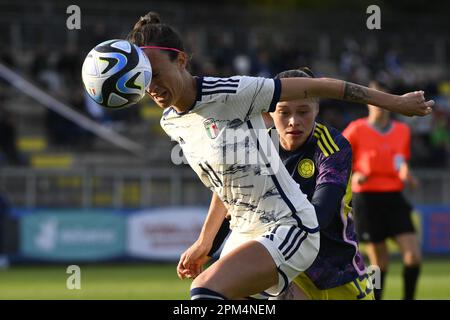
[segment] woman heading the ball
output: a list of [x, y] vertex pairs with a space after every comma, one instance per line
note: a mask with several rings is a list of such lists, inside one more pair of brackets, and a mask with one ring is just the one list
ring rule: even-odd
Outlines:
[[180, 37], [170, 26], [162, 23], [158, 14], [151, 12], [138, 20], [127, 39], [142, 48], [151, 61], [153, 72], [153, 77], [148, 93], [158, 106], [164, 109], [160, 125], [170, 137], [179, 143], [188, 162], [204, 184], [213, 192], [211, 208], [220, 208], [209, 211], [199, 238], [182, 256], [177, 271], [180, 278], [188, 277], [192, 274], [197, 274], [206, 259], [214, 238], [227, 212], [231, 214], [230, 227], [240, 237], [235, 237], [232, 243], [227, 243], [228, 253], [195, 278], [191, 286], [191, 299], [235, 299], [260, 294], [271, 296], [278, 296], [299, 273], [305, 270], [313, 263], [319, 249], [319, 230], [314, 208], [300, 190], [283, 165], [267, 133], [261, 113], [273, 111], [277, 102], [312, 97], [336, 99], [377, 105], [388, 110], [410, 116], [415, 115], [424, 116], [432, 111], [433, 101], [425, 101], [422, 90], [400, 96], [388, 94], [347, 82], [326, 78], [311, 79], [305, 78], [272, 79], [242, 76], [234, 76], [229, 78], [197, 77], [190, 74], [186, 68], [189, 60]]

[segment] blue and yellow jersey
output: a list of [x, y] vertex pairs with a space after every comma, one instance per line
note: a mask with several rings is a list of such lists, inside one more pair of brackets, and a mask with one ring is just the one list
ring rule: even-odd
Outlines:
[[280, 156], [286, 168], [293, 178], [299, 185], [302, 191], [315, 207], [321, 230], [320, 250], [316, 260], [305, 273], [319, 290], [323, 290], [343, 285], [365, 275], [366, 271], [363, 259], [358, 249], [358, 244], [350, 205], [351, 199], [351, 189], [350, 185], [352, 166], [352, 151], [349, 143], [335, 128], [316, 123], [313, 131], [305, 144], [294, 151], [286, 151], [280, 146]]

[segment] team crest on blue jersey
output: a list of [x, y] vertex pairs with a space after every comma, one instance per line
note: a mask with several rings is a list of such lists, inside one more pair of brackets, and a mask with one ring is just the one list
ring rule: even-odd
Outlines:
[[215, 139], [217, 136], [219, 132], [219, 129], [217, 125], [215, 120], [213, 118], [209, 118], [205, 120], [204, 121], [203, 123], [206, 130], [207, 134], [210, 139]]
[[310, 159], [304, 159], [300, 161], [297, 168], [299, 175], [304, 178], [309, 178], [313, 176], [315, 171], [315, 167], [314, 162]]

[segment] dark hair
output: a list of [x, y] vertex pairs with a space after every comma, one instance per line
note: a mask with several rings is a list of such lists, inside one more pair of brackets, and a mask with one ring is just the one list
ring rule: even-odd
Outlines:
[[290, 70], [289, 70], [278, 73], [275, 77], [276, 79], [287, 78], [304, 77], [311, 78], [315, 78], [315, 77], [312, 71], [307, 67], [304, 67], [296, 69]]
[[[307, 67], [299, 67], [301, 68], [283, 71], [279, 73], [275, 76], [276, 79], [289, 78], [302, 78], [300, 77], [309, 78], [315, 78], [315, 76], [311, 69]], [[317, 102], [317, 106], [319, 106], [319, 99], [317, 98], [312, 99]]]
[[[184, 51], [184, 46], [180, 36], [172, 27], [161, 22], [159, 14], [155, 12], [148, 12], [145, 16], [141, 17], [135, 24], [132, 31], [127, 35], [127, 40], [139, 46], [152, 45], [173, 48]], [[173, 51], [166, 51], [169, 55], [169, 56], [172, 61], [177, 57], [178, 53]]]

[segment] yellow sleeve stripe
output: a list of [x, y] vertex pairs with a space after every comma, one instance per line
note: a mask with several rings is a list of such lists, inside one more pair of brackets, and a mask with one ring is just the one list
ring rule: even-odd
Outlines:
[[323, 132], [320, 131], [320, 129], [316, 128], [316, 131], [320, 136], [319, 142], [320, 140], [323, 146], [324, 144], [329, 154], [333, 154], [335, 151], [330, 145], [327, 140]]
[[352, 199], [352, 193], [351, 184], [352, 174], [350, 173], [347, 185], [346, 190], [344, 197], [344, 213], [347, 218], [349, 214], [352, 210], [352, 206], [351, 208], [350, 203]]
[[329, 154], [322, 144], [320, 138], [319, 140], [319, 136], [315, 133], [314, 135], [318, 138], [317, 143], [323, 154], [327, 157], [329, 156]]
[[331, 136], [327, 127], [319, 123], [317, 123], [317, 127], [323, 130], [325, 133], [329, 141], [336, 151], [338, 151], [340, 150], [338, 146], [335, 143]]

